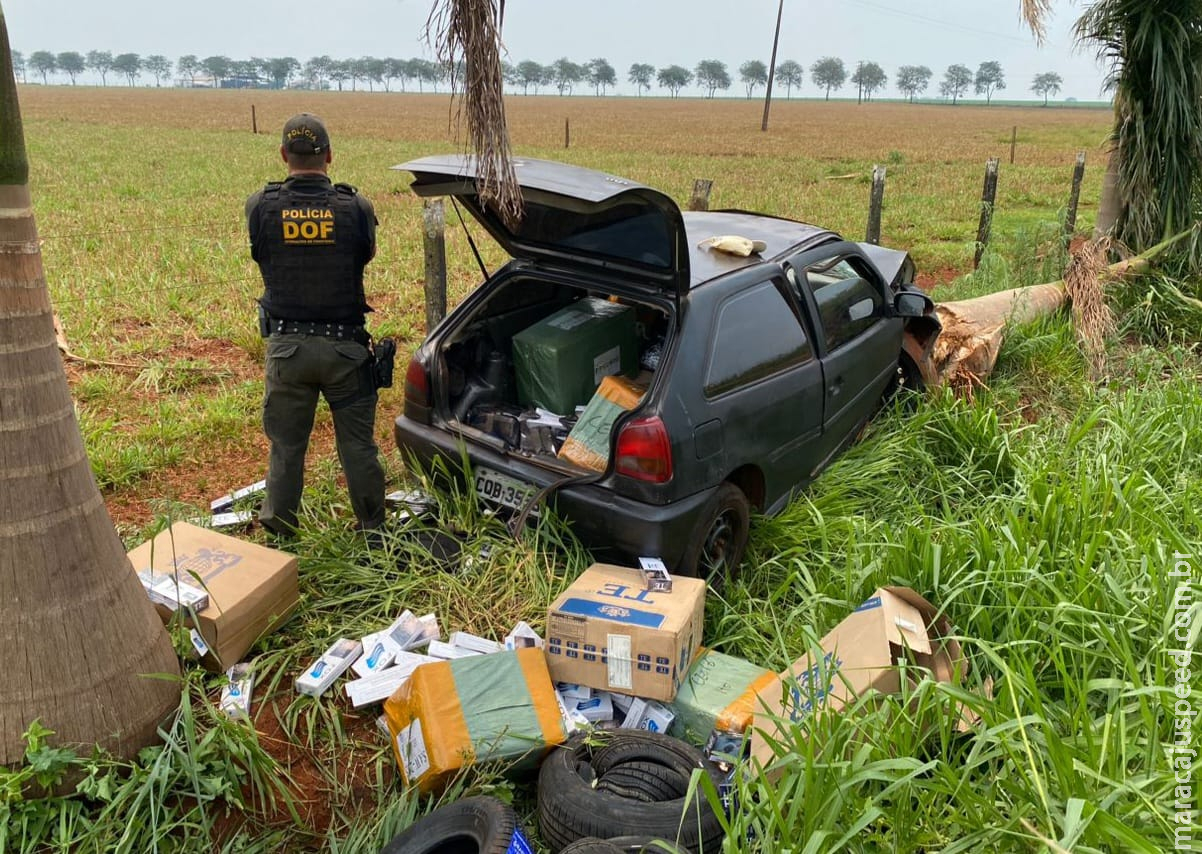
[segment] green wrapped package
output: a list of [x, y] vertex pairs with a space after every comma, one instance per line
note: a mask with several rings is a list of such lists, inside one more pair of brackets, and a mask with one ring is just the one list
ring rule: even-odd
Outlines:
[[704, 745], [713, 729], [732, 734], [742, 734], [750, 725], [756, 706], [756, 692], [770, 684], [777, 677], [773, 672], [733, 656], [705, 649], [694, 661], [669, 708], [677, 715], [669, 730], [669, 734], [698, 746]]
[[493, 760], [521, 760], [516, 768], [535, 767], [548, 749], [566, 738], [559, 705], [542, 650], [525, 648], [517, 650], [422, 664], [384, 704], [384, 713], [393, 742], [393, 750], [406, 784], [427, 792], [437, 791], [467, 764]]
[[559, 415], [571, 415], [577, 405], [586, 405], [604, 377], [616, 374], [633, 375], [637, 368], [637, 342], [633, 307], [597, 298], [583, 298], [521, 331], [512, 340], [518, 399], [522, 405], [541, 407]]

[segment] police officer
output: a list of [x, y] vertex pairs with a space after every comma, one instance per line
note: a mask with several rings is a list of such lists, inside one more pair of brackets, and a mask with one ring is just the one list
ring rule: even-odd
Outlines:
[[359, 528], [368, 532], [369, 541], [377, 542], [385, 518], [384, 475], [374, 438], [376, 392], [364, 315], [370, 311], [363, 289], [363, 269], [375, 254], [376, 217], [371, 203], [348, 184], [333, 184], [327, 174], [332, 158], [329, 134], [319, 117], [303, 112], [284, 124], [280, 153], [289, 170], [287, 180], [270, 183], [247, 199], [246, 209], [252, 257], [259, 264], [265, 288], [260, 301], [260, 332], [267, 338], [263, 424], [270, 446], [266, 494], [258, 517], [265, 528], [278, 535], [288, 535], [295, 527], [303, 488], [304, 462], [319, 394], [324, 396], [332, 414], [338, 451]]

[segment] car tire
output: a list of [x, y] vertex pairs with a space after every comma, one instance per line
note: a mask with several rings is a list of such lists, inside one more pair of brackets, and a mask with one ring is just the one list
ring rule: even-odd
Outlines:
[[907, 408], [911, 408], [916, 404], [918, 396], [924, 392], [926, 387], [922, 374], [915, 362], [906, 352], [902, 352], [899, 357], [896, 374], [890, 381], [882, 397], [882, 405], [887, 406], [895, 399], [899, 399]]
[[480, 796], [464, 799], [435, 810], [412, 825], [385, 845], [379, 854], [453, 854], [468, 850], [482, 854], [507, 854], [517, 837], [523, 840], [514, 809], [496, 798]]
[[620, 797], [650, 803], [666, 801], [684, 797], [687, 792], [689, 777], [678, 769], [647, 761], [632, 761], [619, 764], [607, 771], [597, 781], [595, 789], [610, 792]]
[[593, 837], [584, 838], [571, 843], [561, 850], [560, 854], [691, 854], [689, 850], [667, 840], [652, 837], [638, 836], [626, 836], [606, 840]]
[[710, 579], [719, 583], [725, 576], [734, 576], [742, 560], [748, 539], [750, 527], [750, 505], [743, 491], [730, 482], [724, 482], [718, 488], [698, 520], [677, 572], [683, 575]]
[[[720, 819], [700, 790], [689, 801], [682, 796], [651, 802], [642, 799], [658, 786], [661, 794], [676, 794], [680, 778], [687, 782], [694, 769], [704, 771], [717, 789], [722, 773], [695, 748], [669, 736], [638, 730], [620, 730], [573, 737], [568, 743], [552, 751], [541, 765], [538, 788], [538, 813], [542, 838], [557, 853], [579, 839], [591, 838], [603, 839], [626, 836], [671, 840], [691, 851], [719, 852], [724, 837]], [[655, 776], [655, 786], [644, 780], [630, 797], [602, 787], [599, 782], [623, 766], [630, 766], [640, 775], [648, 764], [665, 768], [663, 776]]]

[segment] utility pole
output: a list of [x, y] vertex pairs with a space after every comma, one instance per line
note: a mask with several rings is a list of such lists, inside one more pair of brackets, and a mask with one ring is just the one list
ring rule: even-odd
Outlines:
[[783, 9], [783, 0], [779, 0], [778, 11], [769, 67], [764, 108], [761, 127], [761, 132], [766, 132], [768, 128], [768, 123], [778, 45]]

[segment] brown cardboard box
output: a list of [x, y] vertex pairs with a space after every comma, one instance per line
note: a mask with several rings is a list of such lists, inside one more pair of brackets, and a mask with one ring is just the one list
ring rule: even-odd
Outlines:
[[[819, 705], [836, 712], [854, 698], [871, 688], [888, 694], [900, 691], [902, 672], [897, 663], [926, 670], [938, 681], [961, 684], [969, 667], [950, 624], [930, 602], [908, 587], [881, 587], [819, 642], [824, 654], [822, 661], [814, 664], [807, 653], [758, 694], [751, 741], [753, 763], [761, 769], [768, 766], [775, 756], [765, 736], [779, 741], [778, 719], [797, 721]], [[958, 728], [965, 731], [977, 721], [969, 709], [961, 707]]]
[[[182, 522], [133, 549], [128, 556], [135, 573], [150, 569], [157, 575], [176, 573], [179, 579], [208, 590], [210, 605], [197, 615], [196, 626], [211, 651], [202, 658], [206, 668], [222, 670], [238, 662], [260, 636], [279, 627], [298, 603], [297, 560], [295, 556]], [[165, 623], [171, 619], [172, 612], [164, 606], [155, 605]]]
[[545, 652], [553, 681], [571, 683], [667, 702], [674, 698], [700, 645], [703, 626], [706, 583], [699, 579], [676, 576], [672, 592], [647, 591], [640, 570], [595, 563], [581, 574], [552, 604], [548, 612]]

